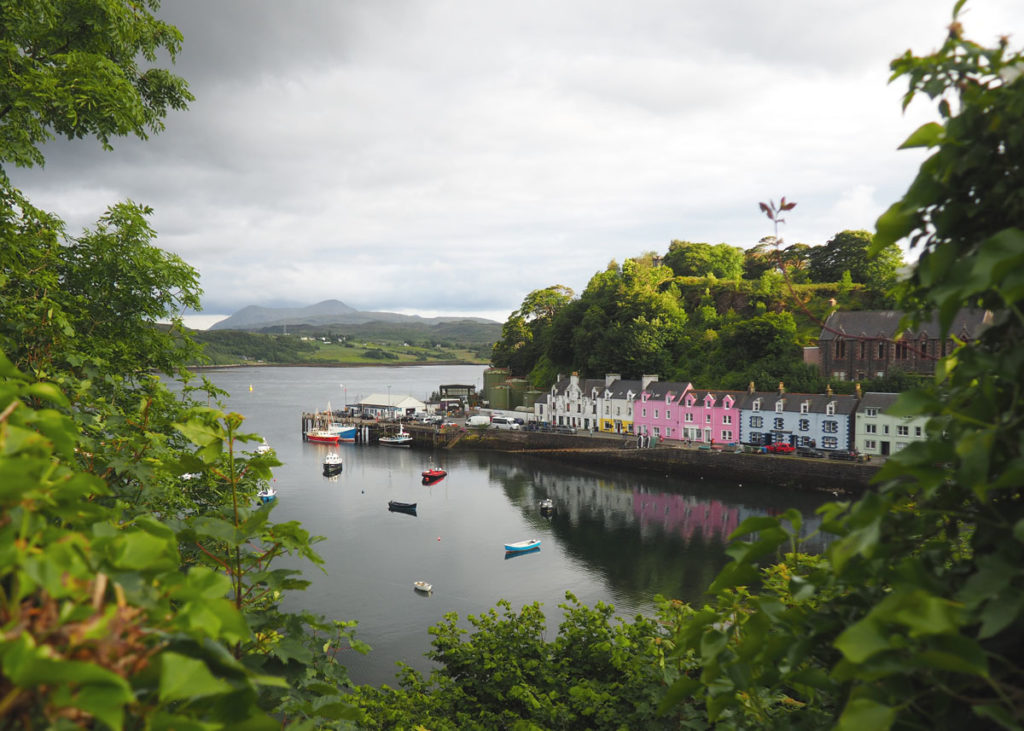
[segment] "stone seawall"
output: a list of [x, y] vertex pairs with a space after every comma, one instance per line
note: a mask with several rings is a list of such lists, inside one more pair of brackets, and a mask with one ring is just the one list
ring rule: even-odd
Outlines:
[[593, 467], [604, 466], [627, 470], [631, 469], [691, 477], [786, 486], [825, 491], [841, 491], [859, 494], [867, 488], [880, 465], [821, 459], [813, 459], [752, 453], [736, 453], [670, 446], [661, 446], [649, 449], [625, 448], [621, 437], [566, 435], [538, 432], [519, 432], [471, 429], [450, 448], [457, 450], [481, 450], [520, 453]]

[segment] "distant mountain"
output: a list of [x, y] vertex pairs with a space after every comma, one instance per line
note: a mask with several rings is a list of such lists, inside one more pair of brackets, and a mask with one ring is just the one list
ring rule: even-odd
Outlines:
[[211, 326], [209, 330], [226, 330], [265, 331], [271, 328], [283, 328], [287, 326], [304, 326], [357, 325], [375, 322], [432, 326], [441, 324], [467, 321], [477, 323], [501, 325], [495, 321], [473, 317], [441, 317], [425, 318], [418, 316], [384, 312], [360, 311], [337, 300], [326, 300], [314, 305], [298, 308], [275, 308], [248, 306]]

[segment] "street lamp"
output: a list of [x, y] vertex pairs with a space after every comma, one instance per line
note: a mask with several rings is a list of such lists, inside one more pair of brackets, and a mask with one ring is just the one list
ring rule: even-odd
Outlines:
[[343, 383], [338, 385], [343, 389], [344, 394], [344, 398], [343, 407], [345, 412], [348, 413], [347, 394], [347, 387]]
[[386, 387], [387, 389], [387, 416], [390, 420], [393, 414], [391, 402], [391, 398], [390, 394], [391, 386], [389, 383]]

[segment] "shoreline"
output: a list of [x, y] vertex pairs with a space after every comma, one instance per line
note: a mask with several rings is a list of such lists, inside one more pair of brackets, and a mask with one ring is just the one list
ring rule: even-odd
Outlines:
[[254, 368], [281, 367], [292, 368], [310, 368], [317, 367], [340, 368], [379, 367], [449, 366], [478, 366], [487, 367], [487, 363], [457, 360], [453, 361], [395, 362], [366, 363], [362, 362], [329, 362], [265, 363], [246, 363], [203, 365], [190, 365], [185, 368], [191, 371], [216, 370], [253, 367]]

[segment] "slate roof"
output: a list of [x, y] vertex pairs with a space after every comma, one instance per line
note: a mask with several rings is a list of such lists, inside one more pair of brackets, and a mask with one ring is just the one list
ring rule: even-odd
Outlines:
[[[819, 337], [819, 341], [830, 341], [836, 339], [835, 330], [849, 337], [858, 337], [892, 339], [899, 333], [898, 325], [905, 312], [892, 310], [866, 310], [864, 311], [836, 311], [829, 316]], [[950, 334], [975, 339], [984, 327], [991, 322], [991, 313], [983, 310], [964, 309], [957, 313], [950, 326]], [[940, 338], [939, 316], [934, 316], [930, 320], [922, 322], [916, 331], [910, 331], [912, 337], [918, 338], [922, 335], [936, 339]]]
[[[835, 394], [831, 395], [823, 394], [814, 394], [792, 393], [787, 392], [780, 395], [784, 402], [783, 407], [783, 412], [799, 413], [801, 404], [809, 401], [809, 413], [825, 414], [827, 404], [835, 401], [835, 414], [840, 416], [853, 414], [857, 405], [857, 399], [854, 395]], [[761, 398], [761, 413], [774, 413], [775, 405], [780, 396], [777, 390], [769, 392], [742, 392], [741, 396], [737, 397], [737, 402], [740, 409], [752, 410], [752, 405], [757, 398]]]
[[858, 412], [864, 411], [867, 408], [876, 408], [883, 411], [894, 403], [900, 395], [899, 393], [869, 392], [864, 392], [858, 408]]

